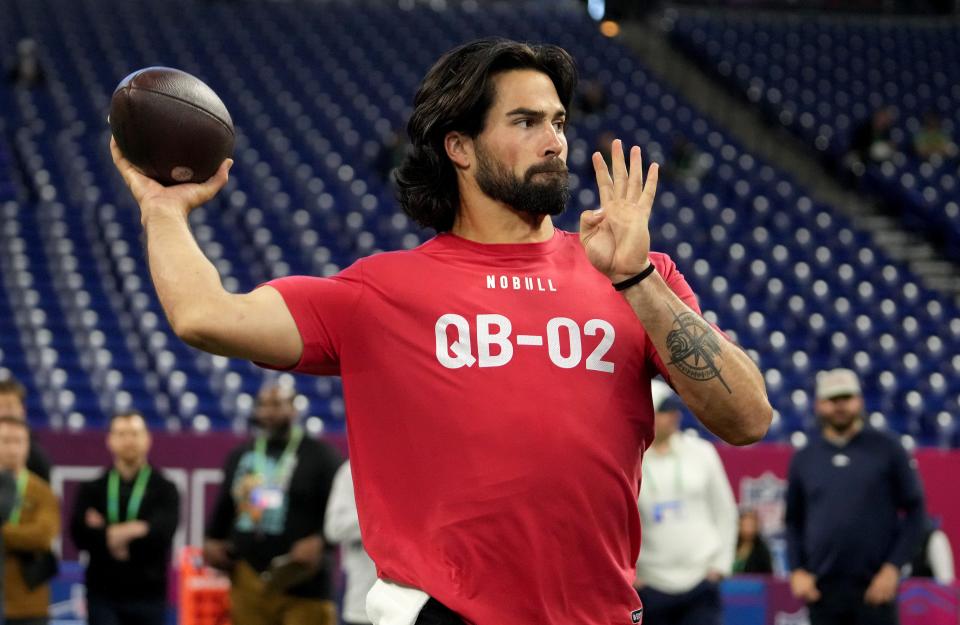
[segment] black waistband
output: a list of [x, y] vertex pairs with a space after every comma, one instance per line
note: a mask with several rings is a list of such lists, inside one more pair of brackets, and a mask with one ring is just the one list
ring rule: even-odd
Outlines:
[[464, 625], [464, 621], [454, 612], [438, 601], [432, 598], [430, 598], [421, 611], [414, 625]]

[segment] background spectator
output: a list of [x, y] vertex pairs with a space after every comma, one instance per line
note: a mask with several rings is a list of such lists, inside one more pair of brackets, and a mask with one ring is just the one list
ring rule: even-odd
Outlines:
[[808, 603], [812, 625], [877, 625], [898, 621], [896, 601], [901, 569], [913, 557], [922, 534], [924, 515], [922, 488], [907, 455], [897, 440], [865, 425], [863, 397], [857, 375], [846, 368], [820, 372], [816, 379], [816, 410], [822, 433], [794, 455], [790, 466], [787, 496], [786, 522], [793, 595]]
[[29, 431], [25, 421], [12, 417], [0, 417], [0, 468], [16, 476], [16, 495], [13, 508], [2, 529], [4, 554], [4, 612], [6, 625], [46, 625], [49, 619], [50, 593], [50, 580], [56, 573], [57, 567], [51, 549], [60, 529], [60, 516], [59, 503], [47, 483], [26, 468], [29, 444]]
[[113, 461], [98, 479], [82, 484], [74, 504], [71, 522], [71, 531], [75, 545], [89, 554], [85, 577], [89, 625], [162, 625], [166, 620], [167, 582], [173, 537], [179, 521], [179, 495], [175, 486], [155, 467], [147, 463], [151, 438], [142, 416], [136, 411], [116, 414], [110, 421], [107, 442]]
[[346, 581], [341, 616], [345, 625], [369, 625], [370, 621], [366, 611], [366, 596], [377, 579], [376, 568], [363, 546], [349, 460], [339, 467], [334, 480], [326, 511], [324, 532], [327, 540], [340, 546], [341, 565], [346, 575]]
[[759, 522], [757, 512], [752, 509], [745, 509], [740, 512], [737, 543], [733, 569], [735, 573], [773, 574], [772, 560], [770, 552], [765, 541], [759, 532]]
[[662, 381], [654, 380], [653, 387], [655, 418], [655, 436], [652, 446], [644, 453], [639, 504], [643, 536], [635, 583], [644, 605], [644, 621], [665, 625], [720, 624], [722, 612], [718, 583], [732, 572], [737, 514], [735, 500], [723, 466], [713, 445], [696, 437], [678, 432], [683, 405], [678, 396]]
[[336, 610], [332, 592], [332, 547], [323, 540], [324, 515], [332, 481], [340, 462], [339, 456], [329, 445], [306, 436], [297, 423], [293, 389], [270, 383], [258, 393], [255, 417], [263, 433], [233, 451], [226, 462], [223, 481], [209, 525], [203, 553], [211, 565], [229, 571], [231, 576], [231, 620], [234, 625], [332, 625], [336, 624]]

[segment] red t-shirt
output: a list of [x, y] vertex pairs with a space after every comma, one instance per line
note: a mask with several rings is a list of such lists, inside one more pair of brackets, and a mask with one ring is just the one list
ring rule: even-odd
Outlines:
[[[289, 277], [268, 283], [281, 293], [302, 335], [305, 350], [294, 371], [342, 376], [348, 423], [348, 439], [364, 543], [382, 578], [421, 589], [475, 625], [577, 624], [630, 625], [640, 604], [632, 584], [641, 539], [637, 500], [640, 452], [652, 439], [651, 377], [668, 373], [630, 305], [589, 262], [576, 235], [558, 230], [549, 241], [533, 244], [481, 244], [443, 233], [414, 250], [379, 254], [361, 260], [333, 278]], [[699, 312], [693, 292], [667, 255], [651, 253], [658, 272], [685, 303]]]

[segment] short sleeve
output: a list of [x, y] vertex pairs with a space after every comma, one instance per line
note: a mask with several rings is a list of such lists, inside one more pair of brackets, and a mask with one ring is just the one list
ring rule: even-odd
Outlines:
[[[337, 275], [327, 278], [300, 276], [284, 277], [265, 283], [279, 292], [295, 322], [304, 345], [300, 361], [285, 370], [318, 375], [338, 375], [340, 371], [340, 356], [345, 338], [363, 290], [362, 261], [358, 261]], [[257, 363], [260, 367], [277, 369], [268, 364]]]

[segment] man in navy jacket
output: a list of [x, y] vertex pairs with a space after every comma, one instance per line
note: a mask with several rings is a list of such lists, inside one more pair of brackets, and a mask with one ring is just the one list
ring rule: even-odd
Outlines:
[[816, 409], [823, 433], [794, 455], [789, 469], [786, 520], [793, 595], [807, 602], [812, 625], [895, 625], [898, 621], [896, 599], [901, 567], [911, 559], [923, 532], [924, 506], [921, 484], [906, 452], [895, 438], [864, 425], [864, 402], [856, 373], [846, 369], [837, 369], [817, 375]]

